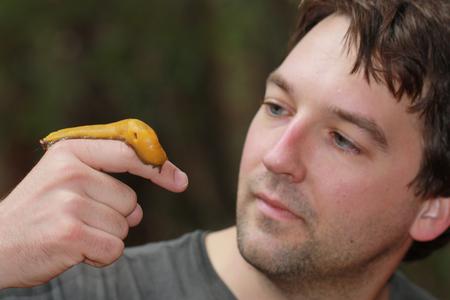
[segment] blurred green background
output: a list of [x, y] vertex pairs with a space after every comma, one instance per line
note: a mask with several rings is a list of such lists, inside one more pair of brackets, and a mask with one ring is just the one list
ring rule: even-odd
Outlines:
[[[190, 187], [185, 193], [178, 195], [171, 194], [139, 178], [124, 174], [118, 176], [136, 190], [144, 210], [144, 223], [131, 231], [126, 241], [127, 245], [135, 245], [157, 240], [174, 238], [186, 232], [196, 229], [216, 230], [234, 224], [235, 196], [239, 159], [247, 127], [261, 100], [266, 76], [280, 63], [286, 53], [288, 38], [295, 21], [296, 1], [282, 0], [241, 1], [237, 0], [145, 1], [140, 0], [120, 1], [59, 1], [55, 0], [27, 1], [1, 0], [0, 8], [0, 196], [6, 196], [27, 173], [43, 154], [38, 142], [41, 137], [56, 129], [83, 124], [106, 123], [129, 117], [141, 118], [155, 128], [172, 161], [188, 173], [190, 178]], [[426, 260], [403, 267], [408, 276], [442, 299], [450, 299], [450, 255], [448, 246]]]

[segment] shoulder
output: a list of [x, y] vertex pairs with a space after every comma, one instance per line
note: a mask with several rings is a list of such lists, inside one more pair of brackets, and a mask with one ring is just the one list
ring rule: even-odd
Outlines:
[[[125, 249], [124, 255], [112, 265], [99, 269], [84, 265], [79, 266], [79, 270], [72, 272], [73, 278], [66, 277], [64, 282], [79, 282], [78, 289], [96, 292], [100, 291], [108, 297], [88, 297], [80, 299], [170, 299], [208, 299], [200, 295], [192, 295], [201, 291], [204, 274], [204, 270], [198, 266], [198, 257], [202, 256], [201, 242], [204, 236], [205, 231], [194, 231], [172, 240], [151, 243], [144, 245]], [[111, 291], [114, 291], [114, 297], [111, 296]]]
[[187, 251], [193, 251], [200, 250], [195, 247], [199, 244], [205, 232], [200, 230], [197, 230], [183, 235], [175, 239], [165, 241], [149, 243], [144, 245], [126, 248], [123, 256], [127, 259], [135, 259], [146, 258], [153, 255], [163, 255], [164, 253], [171, 254], [176, 254], [180, 252], [180, 250]]
[[231, 292], [216, 273], [209, 260], [204, 241], [207, 232], [198, 230], [193, 232], [186, 234], [177, 239], [161, 242], [153, 243], [141, 246], [126, 249], [123, 258], [123, 265], [126, 270], [119, 270], [115, 273], [119, 273], [123, 271], [132, 273], [135, 280], [133, 284], [138, 285], [144, 296], [157, 294], [157, 299], [235, 299]]
[[175, 270], [179, 272], [186, 268], [195, 267], [194, 264], [198, 261], [194, 259], [203, 253], [201, 246], [205, 232], [198, 230], [193, 232], [185, 234], [178, 238], [171, 240], [151, 243], [144, 245], [135, 247], [127, 248], [121, 260], [125, 265], [130, 266], [133, 271], [139, 273], [140, 271], [144, 273], [154, 272], [158, 273], [164, 269], [170, 270], [169, 274]]
[[390, 290], [390, 300], [401, 300], [405, 299], [412, 300], [435, 300], [436, 298], [426, 291], [413, 283], [404, 276], [401, 272], [397, 271], [392, 277], [389, 282]]

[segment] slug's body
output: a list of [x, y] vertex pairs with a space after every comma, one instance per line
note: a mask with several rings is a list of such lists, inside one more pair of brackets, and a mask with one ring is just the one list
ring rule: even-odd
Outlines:
[[82, 126], [63, 129], [51, 133], [40, 141], [45, 150], [51, 145], [60, 140], [65, 139], [107, 139], [120, 140], [125, 142], [132, 147], [143, 163], [156, 166], [160, 166], [167, 160], [167, 156], [164, 150], [160, 144], [157, 136], [154, 130], [148, 124], [136, 119], [127, 119], [107, 124]]

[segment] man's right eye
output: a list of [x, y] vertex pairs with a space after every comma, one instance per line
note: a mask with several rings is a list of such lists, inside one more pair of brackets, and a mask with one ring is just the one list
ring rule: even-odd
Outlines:
[[277, 103], [265, 101], [263, 104], [265, 106], [267, 114], [271, 116], [276, 117], [284, 116], [288, 115], [288, 111]]

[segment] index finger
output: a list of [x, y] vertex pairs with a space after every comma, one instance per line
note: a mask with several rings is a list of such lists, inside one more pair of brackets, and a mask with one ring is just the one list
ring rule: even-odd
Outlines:
[[138, 157], [132, 148], [124, 142], [115, 140], [85, 139], [69, 139], [59, 141], [50, 147], [49, 151], [53, 149], [57, 150], [60, 149], [67, 150], [82, 162], [87, 165], [97, 170], [106, 172], [117, 173], [127, 172], [150, 180], [154, 183], [172, 192], [182, 192], [187, 188], [188, 182], [188, 178], [186, 174], [168, 160], [160, 167], [144, 164]]

